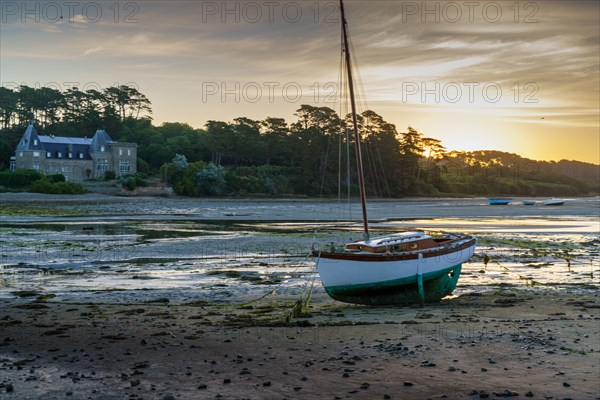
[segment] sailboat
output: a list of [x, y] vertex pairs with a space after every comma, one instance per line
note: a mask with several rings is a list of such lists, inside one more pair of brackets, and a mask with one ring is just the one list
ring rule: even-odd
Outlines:
[[360, 192], [364, 239], [346, 244], [344, 248], [338, 249], [333, 246], [323, 250], [314, 250], [313, 255], [316, 259], [316, 266], [323, 285], [329, 296], [336, 300], [349, 303], [371, 305], [398, 305], [433, 302], [437, 301], [453, 292], [457, 284], [462, 266], [474, 253], [476, 242], [474, 237], [463, 234], [448, 234], [433, 236], [421, 231], [407, 231], [376, 238], [370, 238], [361, 150], [361, 140], [358, 128], [347, 23], [344, 8], [343, 0], [340, 1], [343, 49], [347, 74], [353, 128], [356, 150], [356, 160]]

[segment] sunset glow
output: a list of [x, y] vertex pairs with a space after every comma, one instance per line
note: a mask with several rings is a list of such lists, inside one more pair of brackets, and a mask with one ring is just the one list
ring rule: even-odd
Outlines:
[[[439, 139], [448, 150], [502, 150], [535, 159], [551, 160], [570, 159], [600, 163], [600, 22], [598, 1], [452, 2], [348, 1], [347, 8], [353, 42], [369, 107], [397, 126], [400, 133], [410, 125], [427, 136]], [[241, 116], [257, 119], [280, 116], [293, 123], [294, 113], [303, 103], [338, 108], [335, 99], [339, 59], [339, 19], [336, 1], [233, 2], [143, 1], [122, 3], [105, 2], [50, 6], [45, 2], [3, 2], [0, 33], [2, 86], [15, 88], [19, 85], [65, 89], [76, 86], [82, 89], [101, 88], [117, 84], [133, 84], [152, 101], [154, 123], [184, 122], [201, 129], [208, 120], [230, 121]]]

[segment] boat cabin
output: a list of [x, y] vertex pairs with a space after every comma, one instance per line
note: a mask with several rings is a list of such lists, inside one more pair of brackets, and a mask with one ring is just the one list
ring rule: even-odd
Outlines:
[[423, 250], [438, 247], [444, 243], [452, 241], [450, 238], [435, 239], [421, 231], [413, 231], [394, 234], [384, 237], [371, 239], [367, 241], [360, 241], [347, 244], [345, 248], [347, 251], [356, 252], [383, 253], [392, 253]]

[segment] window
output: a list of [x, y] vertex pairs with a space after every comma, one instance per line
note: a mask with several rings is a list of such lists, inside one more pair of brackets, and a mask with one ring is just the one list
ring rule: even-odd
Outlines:
[[39, 160], [34, 160], [33, 163], [33, 169], [35, 170], [39, 170], [40, 168], [40, 164]]
[[40, 152], [38, 151], [34, 151], [33, 153], [33, 157], [40, 157]]
[[119, 163], [119, 170], [120, 174], [125, 174], [130, 172], [130, 161], [128, 160], [120, 160]]
[[33, 143], [36, 147], [38, 144], [38, 140], [36, 139], [35, 138], [33, 142], [35, 143]]
[[61, 152], [57, 152], [57, 158], [62, 158], [62, 153]]
[[105, 173], [108, 169], [108, 164], [107, 159], [98, 159], [97, 166], [97, 171], [100, 173]]
[[127, 155], [130, 156], [132, 155], [131, 150], [132, 149], [127, 149]]
[[84, 158], [84, 156], [82, 152], [79, 153], [79, 158], [82, 159]]
[[47, 158], [51, 158], [51, 152], [47, 152], [46, 155]]
[[68, 158], [73, 158], [73, 153], [69, 152], [68, 154]]
[[10, 160], [10, 171], [15, 171], [16, 167], [16, 165], [14, 164], [16, 164], [15, 160]]
[[105, 151], [105, 146], [103, 145], [100, 146], [100, 151], [103, 152]]
[[19, 152], [19, 157], [23, 157], [23, 152]]
[[119, 149], [119, 155], [123, 155], [123, 149]]

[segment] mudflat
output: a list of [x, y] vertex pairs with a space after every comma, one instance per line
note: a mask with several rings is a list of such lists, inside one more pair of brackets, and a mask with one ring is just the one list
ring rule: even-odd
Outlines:
[[597, 296], [548, 290], [522, 290], [506, 289], [492, 293], [463, 295], [424, 307], [363, 307], [335, 302], [320, 294], [313, 299], [305, 313], [293, 316], [288, 303], [265, 298], [252, 304], [213, 304], [202, 302], [187, 304], [170, 304], [166, 298], [137, 304], [94, 304], [55, 302], [38, 299], [1, 300], [0, 323], [0, 392], [3, 398], [20, 399], [330, 399], [450, 399], [511, 397], [547, 399], [591, 399], [600, 397], [598, 374], [600, 367], [599, 339], [600, 303]]
[[[343, 244], [361, 232], [358, 223], [339, 221], [359, 215], [357, 204], [346, 206], [333, 201], [286, 199], [237, 199], [125, 198], [92, 194], [72, 196], [0, 193], [0, 399], [405, 399], [468, 398], [600, 399], [600, 318], [597, 198], [570, 199], [563, 207], [525, 206], [490, 207], [485, 199], [418, 199], [371, 202], [372, 229], [385, 233], [406, 229], [450, 230], [473, 233], [479, 239], [475, 256], [465, 264], [454, 296], [424, 307], [366, 307], [335, 302], [325, 294], [309, 254], [312, 246]], [[294, 306], [313, 295], [306, 308]]]

